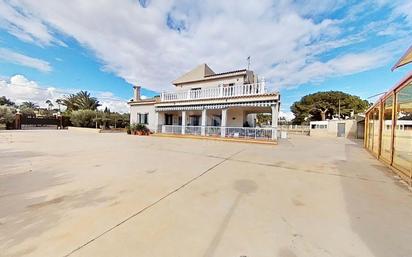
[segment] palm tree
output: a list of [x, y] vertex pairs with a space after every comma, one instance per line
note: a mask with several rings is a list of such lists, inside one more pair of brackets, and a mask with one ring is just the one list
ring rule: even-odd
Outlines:
[[99, 105], [100, 107], [100, 104], [98, 100], [94, 97], [92, 97], [89, 95], [91, 94], [86, 91], [81, 91], [75, 96], [77, 96], [76, 103], [79, 109], [85, 109], [96, 110]]
[[76, 104], [76, 94], [71, 94], [69, 95], [64, 97], [62, 100], [61, 104], [65, 106], [67, 111], [78, 110], [78, 108]]
[[55, 101], [58, 105], [59, 113], [61, 110], [62, 99], [56, 99], [56, 101]]
[[12, 106], [16, 106], [14, 105], [16, 104], [9, 99], [4, 96], [1, 96], [0, 99], [0, 105]]
[[27, 101], [23, 102], [20, 106], [20, 108], [25, 108], [34, 109], [38, 108], [38, 104], [35, 103], [30, 101]]
[[54, 105], [53, 104], [51, 100], [46, 100], [46, 102], [44, 102], [48, 105], [48, 109], [51, 110]]
[[64, 97], [63, 101], [62, 99], [62, 104], [66, 106], [68, 111], [75, 110], [96, 110], [98, 106], [100, 106], [99, 102], [95, 97], [91, 97], [89, 92], [85, 91], [81, 91], [75, 94], [71, 94], [68, 96]]

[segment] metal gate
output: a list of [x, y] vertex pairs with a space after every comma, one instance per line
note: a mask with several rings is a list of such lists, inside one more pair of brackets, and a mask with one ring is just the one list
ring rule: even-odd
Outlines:
[[338, 124], [337, 131], [337, 136], [340, 137], [345, 137], [345, 123], [338, 123], [337, 126]]

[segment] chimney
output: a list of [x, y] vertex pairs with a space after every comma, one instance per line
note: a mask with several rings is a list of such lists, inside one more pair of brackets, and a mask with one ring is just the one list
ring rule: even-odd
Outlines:
[[133, 100], [135, 101], [139, 101], [141, 99], [140, 96], [140, 91], [141, 87], [139, 86], [133, 86], [134, 92], [134, 96]]

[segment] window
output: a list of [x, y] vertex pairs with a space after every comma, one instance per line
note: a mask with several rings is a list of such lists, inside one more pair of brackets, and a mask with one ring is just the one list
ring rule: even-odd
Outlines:
[[196, 98], [194, 99], [202, 97], [202, 92], [201, 88], [191, 88], [190, 94], [190, 98]]
[[312, 124], [311, 127], [311, 129], [327, 129], [327, 124]]
[[409, 177], [412, 167], [412, 83], [411, 83], [396, 93], [396, 117], [396, 127], [394, 141], [393, 166], [404, 172]]
[[190, 126], [199, 126], [200, 122], [200, 116], [196, 115], [193, 115], [189, 117], [190, 122]]
[[373, 136], [372, 141], [373, 139], [373, 145], [372, 152], [377, 155], [379, 154], [379, 146], [380, 140], [379, 136], [380, 132], [380, 124], [379, 120], [380, 112], [380, 105], [379, 105], [373, 109], [373, 116], [372, 114], [373, 122]]
[[367, 124], [367, 148], [375, 154], [378, 155], [380, 139], [379, 137], [380, 129], [380, 122], [379, 118], [380, 114], [380, 105], [378, 105], [369, 111], [367, 119], [368, 123]]
[[221, 116], [213, 115], [212, 118], [212, 126], [221, 126]]
[[165, 125], [173, 125], [173, 115], [171, 114], [165, 114]]
[[392, 150], [392, 126], [393, 128], [392, 120], [393, 100], [393, 96], [389, 96], [385, 101], [383, 107], [383, 120], [381, 146], [381, 158], [385, 161], [389, 163], [391, 162]]
[[373, 128], [374, 130], [373, 123], [373, 110], [372, 110], [368, 113], [367, 122], [368, 122], [367, 125], [367, 147], [371, 152], [373, 149]]
[[148, 115], [150, 114], [146, 113], [138, 113], [137, 116], [137, 123], [142, 124], [143, 124], [147, 125], [148, 123]]

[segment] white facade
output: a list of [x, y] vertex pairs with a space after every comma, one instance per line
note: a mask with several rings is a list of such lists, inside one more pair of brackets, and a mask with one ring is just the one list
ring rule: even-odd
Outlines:
[[155, 118], [156, 114], [155, 113], [154, 102], [150, 102], [150, 103], [131, 106], [130, 111], [130, 122], [131, 124], [136, 123], [140, 123], [138, 120], [138, 115], [141, 114], [147, 114], [148, 116], [148, 120], [147, 124], [145, 124], [149, 129], [154, 131], [155, 129], [156, 121], [155, 123]]
[[310, 122], [310, 136], [327, 137], [338, 137], [357, 138], [357, 121], [353, 119], [349, 120], [336, 120], [318, 121], [314, 121]]
[[[141, 123], [147, 119], [139, 119], [140, 115], [148, 115], [146, 125], [152, 131], [158, 133], [188, 134], [230, 137], [249, 138], [275, 140], [277, 136], [277, 121], [280, 104], [280, 98], [278, 92], [268, 92], [264, 80], [258, 81], [258, 77], [251, 71], [244, 70], [215, 74], [207, 65], [203, 64], [174, 81], [176, 90], [171, 92], [162, 92], [159, 97], [143, 100], [136, 97], [140, 96], [139, 87], [135, 87], [134, 99], [129, 102], [131, 113], [130, 123]], [[270, 127], [260, 128], [255, 127], [256, 113], [272, 113], [272, 123]]]

